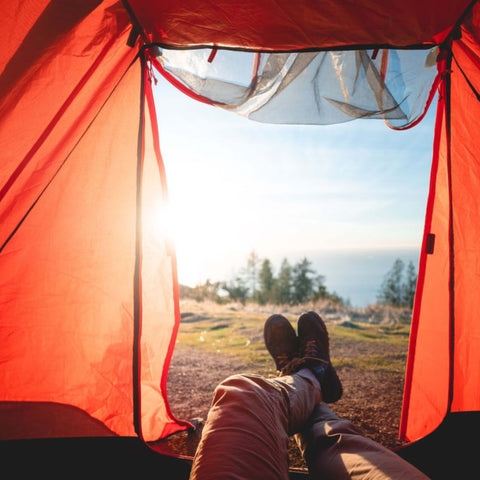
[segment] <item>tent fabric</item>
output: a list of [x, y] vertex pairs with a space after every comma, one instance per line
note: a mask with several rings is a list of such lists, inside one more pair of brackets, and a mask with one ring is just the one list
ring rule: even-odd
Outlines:
[[[445, 78], [438, 111], [433, 177], [426, 223], [424, 245], [421, 262], [421, 276], [415, 305], [401, 429], [403, 439], [415, 440], [434, 430], [448, 412], [480, 411], [480, 322], [478, 318], [480, 307], [476, 287], [480, 273], [478, 246], [480, 218], [477, 193], [480, 187], [480, 172], [478, 164], [479, 139], [474, 126], [480, 116], [480, 100], [473, 90], [480, 91], [479, 69], [480, 65], [480, 10], [476, 4], [471, 16], [462, 28], [462, 37], [452, 44], [453, 60], [451, 66], [451, 75]], [[435, 234], [434, 254], [424, 253], [428, 234]]]
[[[479, 409], [480, 397], [478, 296], [474, 290], [479, 274], [477, 193], [480, 179], [476, 159], [479, 143], [475, 127], [479, 115], [480, 69], [479, 8], [466, 0], [362, 2], [287, 2], [283, 0], [202, 2], [86, 0], [30, 0], [14, 6], [1, 5], [0, 98], [0, 345], [0, 417], [16, 411], [51, 415], [75, 416], [76, 420], [51, 430], [32, 421], [38, 428], [15, 433], [0, 429], [4, 438], [61, 435], [136, 435], [149, 442], [189, 426], [174, 417], [167, 402], [166, 382], [170, 360], [180, 319], [175, 254], [168, 235], [167, 191], [159, 144], [151, 86], [154, 65], [161, 62], [152, 55], [162, 45], [164, 58], [179, 56], [165, 49], [208, 47], [207, 64], [216, 69], [223, 54], [218, 47], [255, 51], [238, 101], [231, 109], [238, 108], [253, 90], [251, 71], [260, 72], [267, 82], [266, 65], [275, 73], [269, 102], [252, 111], [251, 117], [281, 112], [280, 102], [303, 91], [293, 85], [323, 60], [355, 58], [341, 69], [365, 78], [362, 88], [371, 101], [340, 104], [342, 97], [327, 97], [336, 101], [335, 114], [359, 107], [394, 124], [399, 118], [388, 118], [383, 95], [388, 87], [391, 111], [409, 117], [400, 126], [417, 123], [440, 78], [433, 166], [405, 389], [401, 436], [412, 441], [432, 431], [448, 413]], [[439, 78], [431, 67], [417, 102], [417, 113], [387, 79], [385, 47], [406, 47], [419, 57], [440, 43]], [[226, 78], [192, 84], [187, 74], [166, 64], [159, 68], [184, 92], [206, 103], [226, 103], [211, 85]], [[189, 56], [207, 56], [204, 50]], [[238, 93], [230, 82], [230, 92]], [[336, 54], [318, 52], [329, 49]]]
[[[79, 408], [117, 435], [137, 434], [150, 441], [185, 427], [173, 418], [166, 401], [165, 387], [168, 362], [179, 321], [173, 254], [161, 232], [155, 231], [156, 247], [152, 249], [151, 217], [140, 223], [141, 203], [149, 204], [149, 217], [160, 215], [158, 195], [165, 197], [165, 179], [148, 107], [142, 108], [145, 97], [151, 97], [147, 87], [141, 89], [143, 69], [135, 49], [126, 46], [131, 27], [129, 16], [121, 5], [110, 2], [54, 2], [34, 2], [27, 15], [20, 7], [2, 32], [14, 31], [16, 44], [8, 43], [11, 55], [1, 71], [2, 98], [0, 124], [2, 154], [0, 194], [0, 304], [2, 308], [0, 319], [0, 393], [1, 411], [8, 415], [13, 402], [26, 402], [23, 407], [57, 404], [60, 417], [66, 405]], [[74, 421], [60, 430], [65, 437], [86, 433]], [[40, 434], [19, 423], [28, 431], [10, 433], [18, 437]], [[142, 168], [149, 172], [142, 180]], [[43, 437], [53, 433], [46, 429]]]
[[212, 59], [211, 49], [181, 50], [161, 50], [157, 57], [161, 72], [166, 72], [168, 80], [172, 77], [195, 95], [205, 98], [212, 104], [257, 121], [269, 123], [308, 124], [329, 124], [345, 122], [357, 118], [384, 119], [391, 128], [406, 128], [414, 125], [423, 117], [435, 93], [438, 79], [436, 64], [438, 47], [423, 50], [355, 50], [323, 52], [262, 53], [218, 51]]
[[[478, 96], [480, 89], [479, 69], [480, 65], [480, 10], [477, 5], [473, 19], [463, 30], [462, 38], [453, 44], [454, 61], [452, 67], [455, 71], [451, 78], [451, 126], [452, 186], [454, 283], [453, 287], [455, 292], [454, 305], [452, 368], [452, 380], [451, 411], [455, 412], [480, 410], [480, 322], [478, 316], [480, 304], [476, 289], [480, 272], [480, 260], [477, 246], [480, 235], [480, 212], [478, 206], [478, 192], [480, 188], [480, 171], [478, 159], [479, 141], [474, 125], [480, 116], [480, 100]], [[474, 85], [477, 95], [471, 90], [463, 73]]]
[[458, 0], [454, 2], [447, 0], [399, 0], [384, 2], [373, 0], [363, 0], [359, 2], [340, 2], [336, 0], [317, 2], [306, 0], [297, 1], [294, 5], [287, 0], [247, 0], [240, 2], [229, 0], [208, 1], [194, 0], [179, 2], [172, 0], [152, 3], [148, 0], [128, 0], [129, 4], [150, 42], [177, 47], [207, 46], [241, 48], [266, 51], [328, 48], [357, 45], [387, 45], [400, 47], [412, 45], [441, 43], [468, 6], [471, 0]]
[[446, 85], [443, 81], [440, 89], [435, 130], [435, 138], [434, 153], [431, 170], [431, 180], [424, 231], [411, 332], [400, 436], [405, 440], [415, 440], [424, 433], [428, 433], [441, 423], [448, 409], [449, 375], [449, 310], [450, 306], [449, 263], [449, 190], [446, 139]]
[[184, 429], [191, 424], [176, 420], [169, 407], [166, 388], [169, 364], [172, 355], [180, 320], [179, 295], [175, 251], [169, 228], [168, 194], [165, 171], [160, 151], [158, 132], [152, 86], [154, 79], [149, 75], [150, 70], [144, 69], [145, 109], [145, 117], [143, 137], [143, 163], [141, 173], [141, 213], [141, 257], [139, 266], [140, 294], [139, 302], [140, 312], [139, 350], [140, 428], [141, 436], [147, 440], [155, 440]]
[[[134, 52], [118, 51], [118, 46], [124, 42], [120, 36], [128, 33], [128, 16], [118, 18], [107, 9], [95, 10], [85, 19], [84, 7], [68, 11], [71, 17], [78, 13], [77, 17], [69, 23], [70, 30], [59, 36], [54, 26], [59, 19], [58, 9], [46, 8], [24, 38], [18, 38], [17, 49], [3, 66], [0, 83], [1, 101], [0, 105], [2, 161], [0, 173], [0, 199], [2, 206], [0, 213], [1, 234], [0, 245], [3, 244], [46, 183], [46, 179], [58, 168], [61, 157], [67, 154], [69, 143], [63, 139], [72, 138], [72, 146], [91, 120], [94, 113], [105, 99], [107, 91], [118, 79], [134, 56]], [[22, 16], [20, 20], [12, 19], [11, 30], [29, 17]], [[52, 156], [52, 151], [58, 153], [57, 157]], [[8, 32], [9, 27], [1, 30]]]
[[[140, 68], [131, 69], [113, 96], [74, 148], [63, 161], [31, 210], [2, 251], [2, 282], [0, 290], [2, 298], [2, 367], [0, 380], [2, 400], [56, 402], [80, 407], [95, 418], [104, 419], [108, 428], [115, 432], [133, 435], [132, 407], [133, 283], [135, 236], [136, 161], [138, 129], [138, 118], [129, 117], [123, 122], [114, 121], [119, 109], [139, 108], [138, 84], [140, 80]], [[130, 147], [112, 141], [118, 135], [127, 140]]]

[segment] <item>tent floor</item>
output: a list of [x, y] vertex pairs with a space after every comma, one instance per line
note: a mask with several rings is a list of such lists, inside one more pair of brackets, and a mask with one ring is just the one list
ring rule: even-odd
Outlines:
[[480, 412], [449, 413], [439, 427], [433, 432], [420, 440], [405, 445], [397, 450], [398, 454], [421, 470], [432, 479], [436, 480], [478, 477], [478, 465], [480, 449]]
[[[82, 437], [76, 438], [36, 439], [20, 440], [0, 440], [0, 456], [4, 470], [12, 472], [12, 477], [20, 479], [29, 479], [45, 475], [45, 478], [85, 477], [92, 478], [114, 478], [117, 474], [124, 478], [144, 478], [153, 474], [160, 478], [166, 478], [174, 480], [188, 480], [192, 461], [159, 453], [150, 448], [136, 437]], [[398, 454], [423, 471], [433, 479], [471, 478], [472, 472], [478, 471], [477, 456], [480, 450], [480, 440], [478, 434], [480, 427], [480, 411], [449, 414], [436, 431], [421, 440], [404, 446], [397, 450]], [[291, 471], [290, 476], [292, 480], [307, 480], [307, 473]]]
[[0, 441], [0, 455], [3, 464], [9, 467], [13, 478], [23, 478], [27, 479], [36, 478], [103, 478], [146, 478], [156, 474], [158, 478], [167, 478], [178, 479], [188, 479], [190, 468], [189, 463], [181, 459], [159, 454], [153, 451], [139, 439], [135, 437], [83, 437], [77, 438], [36, 439]]
[[[98, 478], [133, 478], [166, 478], [170, 480], [188, 480], [191, 467], [191, 460], [174, 457], [158, 453], [152, 450], [136, 437], [83, 437], [75, 438], [4, 440], [0, 441], [0, 457], [2, 461], [2, 469], [11, 472], [12, 478], [22, 479], [45, 478]], [[308, 478], [307, 474], [300, 472], [291, 472], [291, 480], [300, 480]]]

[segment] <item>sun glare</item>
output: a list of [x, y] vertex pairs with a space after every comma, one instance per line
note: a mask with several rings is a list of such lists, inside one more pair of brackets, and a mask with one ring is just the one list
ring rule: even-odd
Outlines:
[[170, 190], [169, 206], [163, 220], [169, 223], [168, 231], [169, 236], [173, 239], [177, 253], [178, 267], [181, 282], [190, 285], [195, 285], [205, 279], [205, 272], [217, 271], [219, 275], [223, 274], [225, 266], [224, 262], [227, 256], [230, 262], [236, 251], [240, 256], [251, 244], [252, 240], [250, 231], [246, 226], [244, 209], [250, 210], [251, 206], [240, 195], [232, 194], [235, 187], [229, 186], [230, 194], [222, 185], [220, 179], [206, 175], [199, 177], [192, 175], [186, 175], [181, 182], [181, 189], [177, 183], [175, 188]]

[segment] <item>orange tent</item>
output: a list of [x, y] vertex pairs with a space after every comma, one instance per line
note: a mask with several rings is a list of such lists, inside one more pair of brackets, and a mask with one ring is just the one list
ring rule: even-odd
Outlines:
[[[160, 152], [150, 72], [155, 67], [186, 93], [202, 101], [233, 109], [225, 97], [216, 98], [218, 87], [176, 67], [174, 52], [198, 53], [208, 49], [208, 64], [221, 51], [255, 52], [252, 83], [240, 92], [245, 101], [235, 107], [269, 122], [281, 97], [292, 100], [293, 79], [301, 81], [322, 52], [341, 52], [346, 60], [351, 53], [357, 74], [362, 68], [366, 87], [361, 105], [342, 102], [330, 91], [327, 106], [317, 109], [347, 116], [371, 116], [405, 128], [419, 122], [435, 91], [439, 91], [431, 181], [413, 320], [400, 437], [412, 441], [426, 437], [457, 412], [480, 411], [480, 325], [476, 280], [480, 276], [478, 182], [476, 119], [480, 113], [480, 6], [468, 0], [423, 0], [338, 2], [234, 1], [97, 1], [32, 0], [15, 5], [1, 5], [0, 140], [2, 159], [0, 166], [0, 403], [1, 439], [117, 435], [153, 441], [190, 426], [172, 416], [166, 396], [166, 378], [179, 321], [178, 288], [174, 253], [165, 233], [149, 227], [147, 217], [153, 209], [160, 215], [168, 194]], [[421, 110], [413, 116], [388, 84], [387, 53], [403, 56], [403, 52], [435, 52], [433, 78], [422, 87]], [[259, 55], [269, 55], [294, 71], [275, 83], [263, 67]], [[271, 96], [258, 107], [259, 87], [271, 81]], [[322, 123], [314, 111], [309, 118], [292, 121]]]

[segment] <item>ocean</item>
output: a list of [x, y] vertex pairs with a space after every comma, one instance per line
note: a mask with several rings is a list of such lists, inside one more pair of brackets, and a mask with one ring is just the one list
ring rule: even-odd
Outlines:
[[420, 249], [381, 249], [319, 252], [306, 257], [312, 262], [312, 266], [317, 273], [325, 276], [325, 283], [328, 291], [336, 293], [344, 299], [349, 301], [351, 306], [361, 308], [376, 302], [377, 296], [383, 280], [397, 258], [403, 260], [405, 264], [412, 261], [418, 273], [418, 265]]

